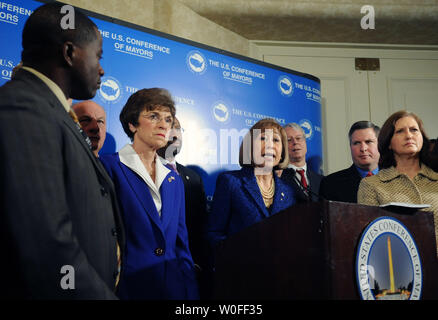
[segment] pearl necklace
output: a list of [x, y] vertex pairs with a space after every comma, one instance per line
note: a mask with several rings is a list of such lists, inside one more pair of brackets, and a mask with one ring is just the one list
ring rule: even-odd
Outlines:
[[275, 192], [275, 185], [273, 177], [272, 178], [270, 188], [269, 186], [268, 190], [264, 190], [260, 181], [260, 180], [259, 176], [256, 176], [256, 180], [258, 185], [264, 202], [266, 207], [269, 208], [271, 205], [272, 204]]

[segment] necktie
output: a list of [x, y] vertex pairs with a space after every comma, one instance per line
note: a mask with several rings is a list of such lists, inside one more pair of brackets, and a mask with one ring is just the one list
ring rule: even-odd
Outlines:
[[300, 174], [301, 178], [301, 183], [304, 190], [307, 191], [308, 186], [305, 174], [305, 171], [302, 169], [296, 171]]
[[115, 284], [115, 286], [117, 289], [120, 278], [121, 268], [121, 252], [119, 244], [119, 243], [116, 239], [117, 256], [117, 274]]
[[78, 118], [74, 111], [71, 108], [68, 113], [69, 115], [75, 123], [80, 133], [83, 137], [89, 147], [91, 151], [92, 149], [91, 141], [87, 135], [82, 129], [79, 122]]
[[74, 111], [71, 108], [68, 113], [69, 113], [70, 116], [76, 124], [79, 124], [78, 118]]
[[175, 173], [179, 174], [177, 170], [176, 165], [174, 163], [170, 163], [170, 161], [168, 164]]
[[366, 176], [367, 177], [371, 176], [374, 174], [370, 171], [369, 171]]

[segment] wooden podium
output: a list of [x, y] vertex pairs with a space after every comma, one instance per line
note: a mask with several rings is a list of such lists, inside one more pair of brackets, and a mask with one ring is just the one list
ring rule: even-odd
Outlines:
[[432, 213], [423, 211], [397, 212], [387, 210], [377, 207], [330, 201], [324, 201], [316, 203], [299, 204], [260, 222], [228, 238], [217, 247], [213, 295], [213, 299], [260, 299], [267, 300], [312, 299], [360, 299], [355, 270], [357, 248], [363, 232], [372, 221], [383, 216], [395, 218], [407, 228], [415, 241], [421, 258], [423, 277], [422, 299], [438, 299], [438, 265], [433, 217]]

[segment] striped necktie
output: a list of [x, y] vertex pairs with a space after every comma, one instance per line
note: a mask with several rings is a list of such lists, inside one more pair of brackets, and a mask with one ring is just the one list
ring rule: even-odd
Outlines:
[[92, 146], [91, 141], [87, 135], [82, 129], [79, 122], [78, 118], [74, 111], [71, 108], [68, 113], [69, 115], [72, 119], [75, 122], [76, 126], [83, 137], [85, 141], [88, 145], [90, 149], [91, 150], [92, 150]]
[[73, 110], [71, 109], [70, 108], [69, 112], [68, 112], [70, 116], [76, 124], [79, 124], [79, 121], [77, 116]]
[[305, 174], [305, 170], [304, 169], [300, 169], [296, 171], [300, 174], [301, 178], [301, 183], [304, 190], [307, 191], [308, 187], [308, 186]]

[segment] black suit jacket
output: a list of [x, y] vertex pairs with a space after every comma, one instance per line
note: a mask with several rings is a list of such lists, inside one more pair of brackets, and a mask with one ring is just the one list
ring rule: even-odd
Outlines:
[[320, 185], [320, 190], [319, 194], [323, 199], [344, 202], [357, 203], [357, 194], [360, 182], [362, 178], [356, 168], [354, 164], [348, 168], [331, 174], [323, 178]]
[[[0, 270], [2, 277], [2, 288], [0, 296], [8, 298], [53, 299], [116, 299], [114, 292], [117, 267], [116, 236], [123, 249], [124, 239], [113, 185], [102, 165], [95, 157], [75, 124], [51, 90], [36, 76], [25, 70], [19, 70], [13, 79], [0, 88], [0, 188], [1, 192], [0, 211], [0, 236], [2, 247]], [[63, 289], [60, 284], [68, 278], [75, 289]], [[62, 266], [72, 266], [74, 275], [69, 267], [66, 273], [61, 272]]]
[[319, 199], [319, 195], [320, 183], [323, 176], [317, 173], [310, 170], [306, 170], [306, 176], [308, 181], [310, 182], [308, 195], [305, 194], [302, 188], [300, 182], [295, 177], [296, 172], [293, 168], [288, 168], [283, 170], [281, 177], [281, 179], [291, 185], [294, 189], [296, 197], [299, 202], [305, 202], [310, 201], [317, 202]]
[[205, 267], [207, 246], [204, 233], [207, 219], [206, 202], [206, 195], [201, 177], [193, 170], [177, 163], [177, 169], [184, 183], [185, 199], [186, 224], [189, 238], [189, 246], [194, 263], [203, 268]]

